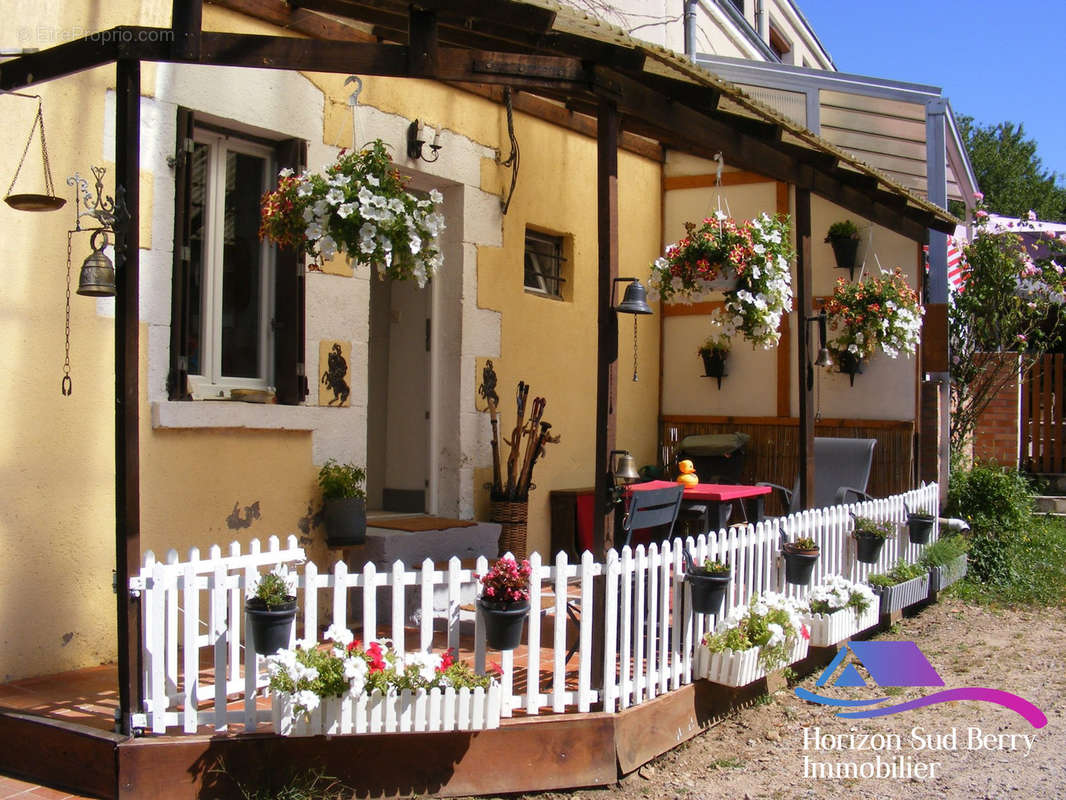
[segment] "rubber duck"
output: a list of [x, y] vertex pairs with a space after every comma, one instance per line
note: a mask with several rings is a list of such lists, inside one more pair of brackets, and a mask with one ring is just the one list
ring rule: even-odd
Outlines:
[[699, 483], [699, 479], [695, 472], [694, 466], [691, 460], [685, 459], [679, 462], [678, 466], [680, 473], [677, 479], [677, 482], [686, 486], [694, 486]]

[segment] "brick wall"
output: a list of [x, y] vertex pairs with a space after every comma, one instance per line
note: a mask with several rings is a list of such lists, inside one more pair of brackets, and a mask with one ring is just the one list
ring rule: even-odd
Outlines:
[[[1021, 423], [1019, 385], [1016, 377], [1001, 389], [978, 419], [973, 440], [975, 460], [994, 461], [1000, 465], [1018, 467], [1019, 435]], [[999, 358], [1012, 360], [1017, 362], [1018, 356], [1013, 354], [1001, 354]]]

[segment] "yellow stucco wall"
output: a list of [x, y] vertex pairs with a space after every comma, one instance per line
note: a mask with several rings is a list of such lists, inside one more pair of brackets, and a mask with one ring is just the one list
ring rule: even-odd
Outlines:
[[[597, 241], [596, 144], [594, 139], [570, 135], [544, 122], [516, 114], [516, 130], [523, 150], [518, 184], [505, 220], [503, 248], [480, 248], [478, 266], [478, 305], [502, 311], [502, 354], [495, 364], [502, 412], [501, 433], [509, 435], [515, 422], [515, 389], [520, 379], [531, 385], [530, 397], [543, 396], [547, 401], [544, 418], [562, 438], [537, 465], [529, 509], [528, 548], [549, 555], [549, 491], [592, 486], [595, 443]], [[619, 330], [617, 447], [631, 450], [638, 464], [656, 463], [659, 365], [658, 317], [642, 317], [637, 320], [638, 381], [633, 383], [633, 317], [621, 314]], [[660, 243], [660, 164], [623, 152], [619, 153], [619, 274], [647, 280], [650, 264], [658, 254]], [[526, 226], [568, 238], [571, 243], [569, 282], [561, 302], [523, 290], [523, 251]], [[478, 517], [488, 518], [488, 492], [478, 494]], [[474, 483], [479, 487], [491, 480], [491, 469], [482, 469]]]
[[[66, 231], [74, 223], [71, 206], [52, 214], [29, 215], [0, 204], [0, 230], [9, 258], [0, 316], [3, 417], [0, 421], [0, 540], [6, 556], [0, 562], [0, 681], [91, 665], [115, 658], [114, 540], [113, 302], [71, 297], [73, 396], [60, 397], [65, 289]], [[502, 353], [497, 360], [505, 418], [513, 424], [513, 388], [520, 377], [549, 400], [545, 417], [563, 438], [537, 467], [530, 522], [530, 546], [548, 552], [548, 490], [592, 484], [594, 459], [596, 219], [595, 141], [517, 114], [523, 168], [499, 248], [483, 248], [478, 256], [478, 306], [502, 312]], [[320, 565], [333, 562], [311, 517], [319, 506], [310, 432], [233, 429], [153, 429], [148, 399], [148, 326], [141, 325], [141, 523], [143, 551], [188, 550], [294, 532]], [[113, 188], [113, 154], [105, 151], [106, 91], [114, 85], [114, 67], [105, 67], [33, 88], [44, 96], [52, 170], [60, 195], [73, 197], [64, 177], [94, 164], [108, 167], [107, 186]], [[500, 105], [428, 81], [368, 80], [360, 103], [443, 127], [496, 150], [506, 147], [506, 117]], [[639, 383], [632, 383], [632, 319], [622, 317], [619, 353], [618, 444], [633, 451], [639, 463], [655, 462], [659, 372], [658, 317], [639, 318]], [[660, 165], [621, 152], [619, 185], [621, 274], [644, 277], [661, 244]], [[522, 289], [523, 235], [526, 223], [572, 236], [574, 279], [569, 302], [560, 303], [527, 294]], [[68, 2], [55, 17], [66, 29], [99, 30], [123, 23], [167, 25], [170, 5], [128, 2], [101, 11]], [[351, 115], [342, 76], [306, 76], [327, 95], [322, 141], [341, 146], [351, 141]], [[53, 41], [27, 41], [21, 26], [34, 24], [43, 15], [36, 5], [23, 1], [0, 21], [0, 46], [49, 46]], [[9, 141], [22, 144], [35, 112], [33, 101], [0, 96], [4, 130]], [[142, 247], [168, 248], [161, 229], [148, 227], [159, 190], [142, 174]], [[209, 5], [205, 7], [205, 29], [265, 32], [267, 27]], [[496, 191], [506, 183], [507, 171], [486, 160], [482, 188]], [[40, 167], [33, 147], [18, 189], [31, 192]], [[0, 151], [0, 176], [12, 176], [21, 147]], [[71, 281], [88, 251], [87, 237], [75, 238]], [[148, 98], [156, 92], [156, 67], [144, 65], [142, 93]], [[142, 256], [142, 282], [158, 280]], [[487, 494], [477, 494], [479, 516], [484, 518]]]

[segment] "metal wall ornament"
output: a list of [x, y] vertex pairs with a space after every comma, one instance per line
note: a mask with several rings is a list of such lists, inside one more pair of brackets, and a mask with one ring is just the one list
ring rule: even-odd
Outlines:
[[[93, 297], [111, 297], [116, 295], [116, 266], [122, 267], [124, 259], [123, 239], [119, 236], [130, 217], [124, 201], [124, 188], [120, 186], [116, 189], [116, 198], [104, 194], [103, 181], [106, 168], [92, 166], [95, 197], [89, 188], [88, 181], [77, 173], [67, 178], [67, 184], [75, 188], [75, 228], [67, 231], [67, 256], [65, 330], [65, 356], [61, 386], [62, 396], [72, 395], [72, 383], [70, 361], [70, 305], [73, 237], [80, 233], [89, 233], [91, 252], [83, 262], [79, 276], [78, 294]], [[88, 217], [97, 222], [95, 226], [82, 228], [81, 217]], [[115, 262], [104, 252], [112, 242], [115, 247]]]
[[[56, 196], [50, 166], [47, 148], [43, 115], [43, 101], [41, 96], [16, 93], [9, 93], [15, 96], [37, 100], [37, 111], [22, 154], [4, 200], [13, 209], [23, 211], [38, 212], [58, 210], [64, 206], [66, 202], [64, 198]], [[39, 128], [44, 181], [44, 194], [34, 193], [12, 193], [25, 161], [35, 132]]]

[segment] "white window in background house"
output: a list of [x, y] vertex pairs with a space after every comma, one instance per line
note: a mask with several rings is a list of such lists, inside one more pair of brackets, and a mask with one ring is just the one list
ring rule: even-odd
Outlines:
[[524, 270], [524, 285], [527, 290], [559, 299], [563, 299], [563, 285], [566, 280], [563, 267], [566, 261], [564, 254], [564, 241], [562, 237], [543, 233], [527, 229], [525, 241]]
[[271, 383], [272, 340], [270, 323], [273, 309], [273, 247], [258, 237], [260, 200], [273, 181], [273, 148], [222, 133], [197, 129], [189, 159], [191, 174], [188, 212], [190, 216], [187, 355], [190, 387], [196, 397], [220, 396], [235, 388], [264, 388]]

